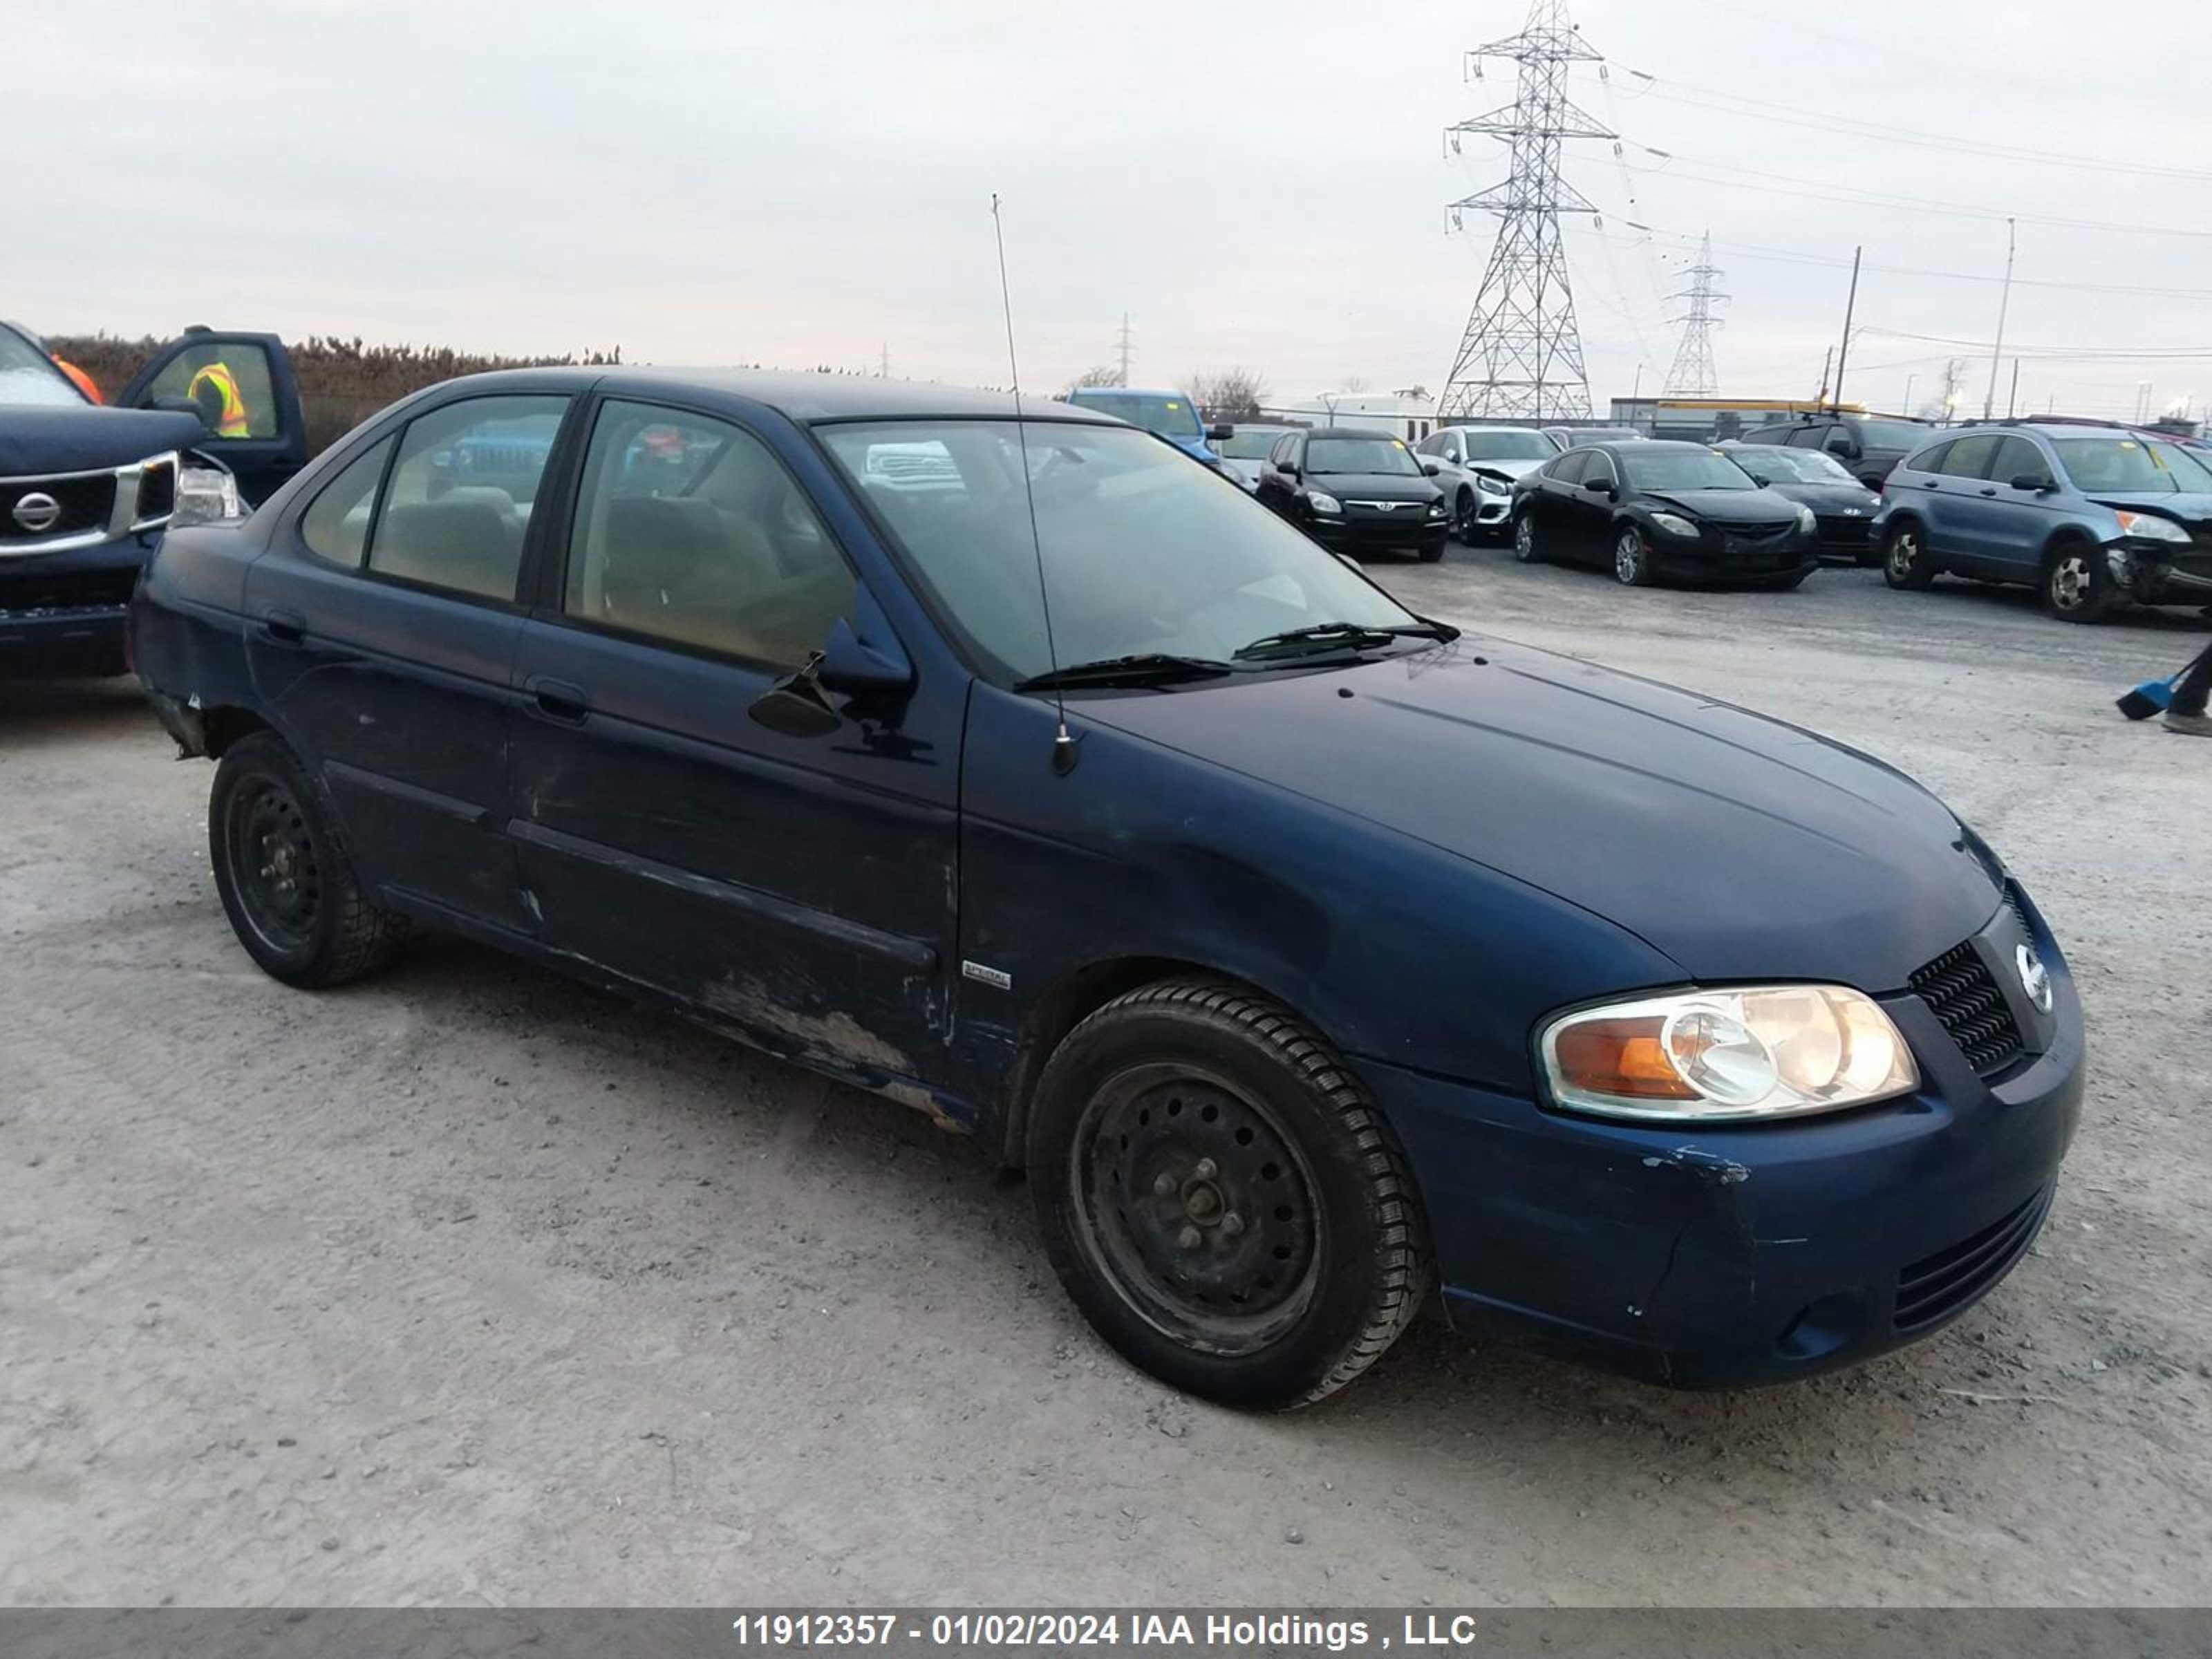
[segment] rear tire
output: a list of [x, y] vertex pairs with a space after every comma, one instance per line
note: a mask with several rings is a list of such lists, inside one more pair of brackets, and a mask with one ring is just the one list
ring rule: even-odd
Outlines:
[[2057, 619], [2078, 623], [2093, 623], [2102, 620], [2112, 606], [2114, 598], [2111, 578], [2099, 549], [2087, 542], [2071, 541], [2061, 544], [2048, 559], [2039, 587], [2045, 612]]
[[1925, 590], [1932, 582], [1936, 573], [1926, 544], [1924, 530], [1915, 521], [1906, 521], [1892, 527], [1884, 544], [1882, 559], [1885, 580], [1891, 588], [1904, 591]]
[[326, 804], [290, 750], [271, 732], [246, 735], [226, 750], [217, 766], [210, 799], [210, 848], [218, 894], [240, 944], [264, 973], [301, 989], [334, 986], [365, 975], [391, 961], [407, 932], [404, 920], [372, 903], [362, 892]]
[[1431, 1278], [1425, 1231], [1403, 1157], [1358, 1079], [1320, 1036], [1271, 1000], [1224, 983], [1176, 979], [1131, 991], [1090, 1015], [1060, 1043], [1039, 1080], [1028, 1139], [1028, 1166], [1043, 1245], [1065, 1287], [1098, 1334], [1132, 1363], [1179, 1389], [1235, 1407], [1282, 1409], [1312, 1403], [1354, 1379], [1396, 1340], [1419, 1310]]

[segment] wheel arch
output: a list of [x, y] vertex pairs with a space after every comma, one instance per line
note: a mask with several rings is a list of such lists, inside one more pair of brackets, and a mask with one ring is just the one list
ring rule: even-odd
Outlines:
[[2070, 547], [2083, 547], [2094, 553], [2100, 550], [2101, 543], [2087, 527], [2077, 524], [2068, 524], [2057, 526], [2046, 539], [2038, 556], [2037, 571], [2039, 580], [2047, 577], [2058, 556]]
[[218, 759], [240, 739], [257, 732], [276, 732], [273, 725], [255, 712], [239, 705], [222, 705], [202, 711], [200, 718], [204, 756], [210, 759]]

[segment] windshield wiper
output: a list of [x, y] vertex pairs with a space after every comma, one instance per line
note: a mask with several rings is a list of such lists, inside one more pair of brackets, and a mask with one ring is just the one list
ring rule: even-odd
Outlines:
[[1208, 659], [1149, 652], [1075, 664], [1019, 681], [1014, 689], [1021, 691], [1062, 688], [1159, 685], [1221, 677], [1233, 672], [1229, 665]]
[[1339, 621], [1318, 623], [1261, 637], [1237, 649], [1233, 654], [1237, 659], [1249, 660], [1306, 654], [1316, 652], [1350, 648], [1368, 648], [1401, 637], [1426, 637], [1447, 642], [1458, 637], [1460, 630], [1449, 624], [1423, 619], [1407, 624], [1366, 625]]

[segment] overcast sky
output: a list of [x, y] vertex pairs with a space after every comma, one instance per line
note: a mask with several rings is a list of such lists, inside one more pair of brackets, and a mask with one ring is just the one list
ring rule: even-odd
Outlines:
[[[1503, 145], [1477, 138], [1448, 158], [1441, 129], [1510, 100], [1512, 64], [1463, 82], [1462, 51], [1519, 30], [1526, 0], [1352, 4], [1342, 0], [236, 0], [218, 9], [150, 0], [3, 1], [9, 16], [0, 153], [11, 158], [0, 311], [43, 331], [173, 332], [189, 321], [515, 352], [619, 346], [632, 361], [873, 367], [885, 349], [895, 375], [1000, 385], [1006, 378], [988, 198], [1002, 194], [1024, 378], [1043, 391], [1109, 357], [1126, 309], [1140, 385], [1242, 362], [1282, 395], [1443, 383], [1477, 286], [1495, 221], [1475, 214], [1448, 238], [1443, 204], [1504, 177]], [[1567, 247], [1596, 398], [1662, 380], [1679, 337], [1669, 301], [1695, 234], [1710, 228], [1732, 301], [1715, 346], [1724, 392], [1808, 397], [1840, 326], [1851, 246], [1867, 245], [1847, 394], [1890, 407], [1935, 393], [1947, 354], [1966, 356], [1974, 409], [1987, 381], [2008, 211], [2022, 216], [2008, 341], [2022, 348], [2021, 404], [2130, 415], [2147, 380], [2156, 406], [2212, 397], [2212, 13], [2203, 0], [2140, 0], [2112, 14], [2051, 0], [1903, 1], [1583, 0], [1571, 14], [1610, 67], [1577, 72], [1577, 100], [1625, 142], [1571, 144], [1568, 177], [1604, 210], [1602, 227], [1571, 220]], [[2109, 171], [1875, 137], [1864, 124], [2140, 168]], [[1996, 217], [1873, 204], [1866, 192], [1953, 204]]]

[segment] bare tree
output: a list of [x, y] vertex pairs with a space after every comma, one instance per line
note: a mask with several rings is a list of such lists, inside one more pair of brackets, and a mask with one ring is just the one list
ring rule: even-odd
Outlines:
[[1216, 371], [1194, 371], [1186, 378], [1186, 387], [1203, 414], [1211, 420], [1226, 422], [1258, 419], [1269, 389], [1257, 372], [1243, 366], [1234, 366]]
[[1352, 374], [1343, 378], [1338, 388], [1340, 392], [1350, 394], [1364, 393], [1370, 388], [1365, 377]]
[[1119, 368], [1115, 365], [1106, 364], [1090, 367], [1080, 373], [1070, 384], [1068, 390], [1097, 387], [1116, 387], [1124, 385]]

